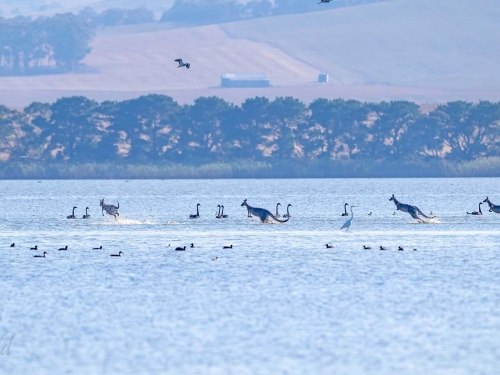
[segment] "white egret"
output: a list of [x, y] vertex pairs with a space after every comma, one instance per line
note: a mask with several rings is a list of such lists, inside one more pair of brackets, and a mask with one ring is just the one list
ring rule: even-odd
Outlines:
[[340, 229], [342, 230], [342, 229], [346, 228], [346, 231], [348, 231], [352, 222], [353, 218], [353, 207], [358, 207], [356, 206], [352, 206], [351, 204], [350, 208], [351, 214], [351, 218], [346, 221]]

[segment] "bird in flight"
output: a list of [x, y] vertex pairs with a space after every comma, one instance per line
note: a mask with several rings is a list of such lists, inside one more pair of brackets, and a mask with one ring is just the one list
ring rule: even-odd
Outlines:
[[333, 0], [319, 0], [321, 1], [317, 4], [326, 3], [328, 3]]
[[173, 61], [179, 62], [177, 63], [179, 64], [177, 68], [180, 68], [185, 66], [188, 70], [190, 67], [190, 63], [184, 63], [182, 59], [177, 59]]

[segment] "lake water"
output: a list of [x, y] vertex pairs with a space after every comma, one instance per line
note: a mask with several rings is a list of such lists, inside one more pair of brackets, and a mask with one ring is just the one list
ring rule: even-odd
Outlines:
[[[500, 363], [500, 216], [483, 209], [484, 216], [465, 215], [487, 196], [500, 205], [500, 179], [314, 179], [308, 180], [195, 180], [117, 181], [0, 181], [0, 338], [0, 373], [11, 374], [335, 374], [498, 374]], [[290, 221], [284, 224], [261, 224], [257, 218], [248, 218], [246, 209], [240, 206], [245, 197], [251, 205], [275, 211], [275, 203], [292, 204]], [[431, 211], [438, 217], [426, 224], [416, 223], [408, 214], [397, 212], [389, 199], [393, 193], [403, 202], [416, 205], [427, 215]], [[345, 202], [356, 205], [350, 233], [338, 230], [346, 218], [340, 216]], [[107, 203], [120, 203], [120, 220], [101, 215], [99, 200], [103, 197]], [[88, 205], [91, 220], [67, 220], [74, 205], [80, 219]], [[224, 205], [229, 218], [220, 220], [214, 218], [218, 203]], [[187, 218], [196, 212], [196, 203], [201, 203], [199, 221]], [[173, 251], [174, 246], [196, 245], [184, 252]], [[33, 258], [34, 253], [48, 252], [46, 259]], [[109, 256], [121, 250], [124, 254], [120, 259]], [[222, 246], [233, 244], [234, 248], [226, 251]], [[56, 251], [67, 244], [69, 251]], [[28, 250], [38, 244], [39, 252]], [[374, 250], [363, 250], [363, 245], [371, 246]], [[326, 242], [336, 246], [326, 250]], [[376, 250], [382, 244], [388, 251]], [[103, 251], [90, 250], [102, 245]]]

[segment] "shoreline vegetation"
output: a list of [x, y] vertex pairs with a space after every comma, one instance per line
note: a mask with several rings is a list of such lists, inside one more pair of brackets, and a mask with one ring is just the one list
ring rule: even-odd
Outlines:
[[500, 103], [455, 101], [440, 105], [428, 113], [423, 112], [417, 103], [402, 101], [370, 103], [351, 100], [319, 98], [308, 105], [292, 97], [278, 97], [272, 101], [261, 97], [249, 98], [239, 106], [217, 97], [200, 97], [191, 105], [180, 105], [168, 96], [152, 94], [120, 102], [99, 102], [83, 97], [62, 98], [51, 104], [35, 102], [23, 109], [13, 109], [0, 105], [0, 179], [144, 179], [247, 178], [333, 178], [382, 177], [487, 177], [500, 176]]
[[258, 179], [275, 178], [285, 179], [290, 178], [415, 178], [476, 177], [500, 177], [500, 157], [488, 157], [472, 161], [456, 162], [441, 161], [430, 163], [391, 162], [363, 161], [324, 161], [302, 162], [257, 162], [245, 161], [230, 163], [209, 163], [198, 165], [191, 165], [176, 163], [152, 164], [97, 163], [66, 163], [62, 162], [46, 164], [38, 163], [0, 163], [0, 180], [83, 179], [237, 179], [254, 178]]

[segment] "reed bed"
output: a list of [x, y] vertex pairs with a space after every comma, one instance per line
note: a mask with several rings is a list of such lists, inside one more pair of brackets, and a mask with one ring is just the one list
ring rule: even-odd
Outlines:
[[216, 162], [197, 165], [174, 163], [151, 164], [97, 163], [0, 163], [0, 179], [182, 179], [219, 179], [242, 178], [354, 178], [425, 177], [500, 177], [500, 157], [490, 157], [471, 161], [454, 163], [441, 161], [428, 163], [420, 162], [398, 162], [361, 160], [355, 161], [333, 161], [329, 160], [308, 162], [291, 161], [287, 162], [271, 162], [241, 161], [230, 163]]

